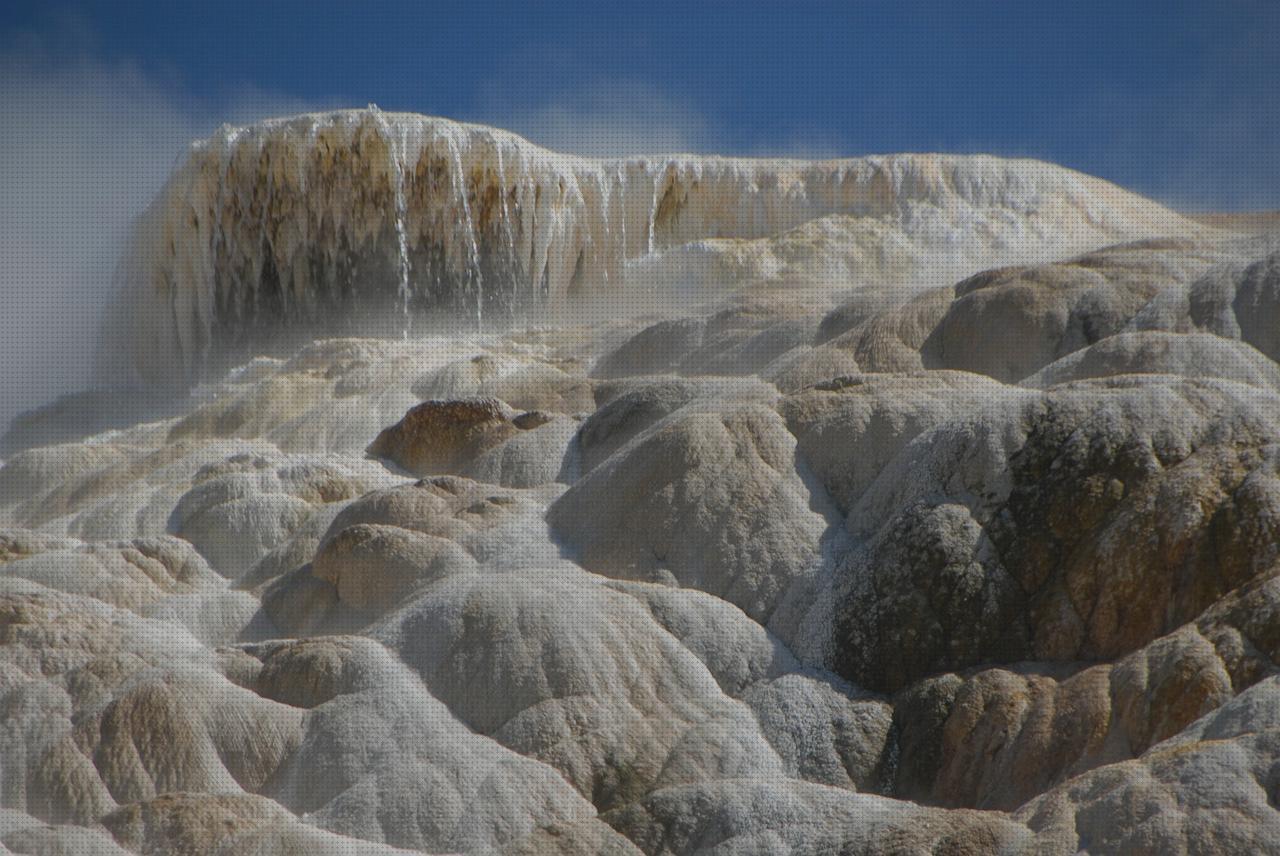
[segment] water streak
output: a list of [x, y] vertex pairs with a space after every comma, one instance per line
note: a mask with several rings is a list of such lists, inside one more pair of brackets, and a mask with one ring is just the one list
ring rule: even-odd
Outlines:
[[496, 166], [498, 174], [498, 190], [503, 226], [508, 248], [508, 257], [511, 268], [509, 272], [513, 292], [514, 293], [517, 253], [507, 198], [507, 184], [506, 173], [501, 142], [491, 135], [492, 141], [496, 155]]
[[452, 135], [447, 135], [446, 140], [453, 163], [452, 178], [455, 193], [464, 215], [467, 243], [470, 254], [468, 269], [468, 290], [474, 290], [476, 299], [475, 310], [477, 333], [483, 333], [484, 288], [480, 268], [480, 254], [476, 237], [475, 224], [468, 199], [459, 148]]
[[404, 323], [401, 337], [407, 339], [412, 328], [410, 263], [406, 223], [408, 214], [405, 192], [405, 147], [403, 138], [394, 133], [382, 112], [375, 104], [370, 104], [369, 109], [375, 120], [387, 146], [389, 177], [394, 203], [394, 228], [397, 240], [399, 281], [398, 292]]
[[655, 171], [652, 176], [653, 187], [651, 204], [648, 221], [647, 244], [647, 253], [652, 254], [655, 250], [655, 238], [656, 220], [659, 201], [658, 195], [659, 189], [658, 175]]

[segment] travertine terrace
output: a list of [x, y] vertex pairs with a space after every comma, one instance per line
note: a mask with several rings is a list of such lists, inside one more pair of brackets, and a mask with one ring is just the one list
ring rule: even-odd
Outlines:
[[369, 109], [227, 128], [194, 146], [133, 233], [101, 361], [103, 387], [20, 417], [6, 440], [0, 482], [0, 839], [12, 853], [988, 854], [1280, 852], [1280, 254], [1265, 221], [1192, 220], [1101, 180], [1039, 161], [919, 154], [808, 163], [671, 155], [602, 162], [548, 152], [502, 130]]

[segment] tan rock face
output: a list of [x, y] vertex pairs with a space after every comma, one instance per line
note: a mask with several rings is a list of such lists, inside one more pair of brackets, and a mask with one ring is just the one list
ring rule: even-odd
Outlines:
[[1218, 651], [1189, 625], [1113, 664], [1067, 666], [1031, 663], [929, 679], [905, 693], [896, 709], [896, 722], [910, 751], [903, 754], [895, 794], [940, 805], [1010, 810], [1072, 776], [1103, 765], [1133, 758], [1230, 700], [1236, 694]]
[[1171, 739], [1149, 749], [1134, 761], [1111, 765], [1070, 780], [1021, 807], [1014, 816], [1036, 833], [1039, 848], [1065, 851], [1086, 846], [1103, 852], [1123, 853], [1153, 848], [1173, 848], [1188, 852], [1267, 852], [1280, 825], [1277, 821], [1270, 768], [1276, 742], [1274, 714], [1275, 680], [1257, 685]]
[[246, 797], [211, 797], [167, 795], [147, 803], [136, 803], [106, 818], [104, 823], [117, 839], [136, 852], [168, 852], [191, 855], [211, 852], [223, 842], [261, 824], [284, 820], [285, 816], [268, 802]]
[[357, 637], [338, 637], [334, 636], [295, 640], [286, 642], [267, 642], [242, 649], [252, 658], [242, 680], [263, 697], [295, 707], [314, 708], [340, 695], [352, 693], [367, 688], [373, 678], [368, 667], [370, 643]]
[[1001, 269], [981, 273], [955, 286], [955, 300], [919, 348], [925, 367], [961, 369], [981, 373], [1006, 382], [1017, 382], [1060, 357], [1119, 332], [1163, 288], [1189, 281], [1207, 269], [1215, 258], [1209, 249], [1191, 242], [1150, 241], [1110, 248], [1059, 264]]
[[[131, 804], [103, 818], [103, 824], [120, 844], [133, 853], [182, 856], [202, 856], [206, 854], [304, 852], [323, 854], [340, 854], [345, 846], [343, 838], [323, 832], [298, 820], [271, 800], [250, 795], [175, 794], [162, 795], [153, 800]], [[371, 854], [403, 854], [410, 851], [370, 843], [361, 849]]]
[[851, 354], [864, 371], [883, 372], [912, 372], [924, 367], [921, 350], [952, 304], [953, 296], [949, 289], [936, 289], [917, 296], [899, 305], [876, 309], [879, 299], [869, 307], [857, 306], [857, 312], [843, 317], [838, 315], [828, 329], [838, 329], [846, 323], [852, 324], [849, 330], [830, 339], [829, 345]]
[[541, 507], [523, 493], [454, 476], [438, 476], [366, 494], [335, 513], [322, 530], [303, 534], [280, 554], [263, 560], [252, 583], [260, 591], [264, 612], [277, 626], [294, 634], [356, 631], [410, 599], [412, 595], [445, 576], [475, 571], [479, 561], [516, 561], [519, 557], [505, 554], [528, 525], [540, 525]]
[[529, 411], [537, 410], [568, 414], [587, 413], [594, 409], [592, 380], [569, 368], [540, 362], [529, 363], [513, 358], [483, 354], [464, 360], [450, 363], [421, 377], [412, 387], [412, 392], [423, 399], [446, 400], [461, 398], [496, 398], [517, 409]]
[[1112, 658], [1131, 651], [1163, 632], [1192, 619], [1226, 593], [1258, 576], [1274, 562], [1279, 523], [1274, 498], [1280, 489], [1270, 440], [1247, 429], [1193, 450], [1118, 435], [1100, 426], [1065, 426], [1051, 412], [1033, 428], [1013, 470], [1014, 490], [991, 538], [1030, 598], [1034, 656], [1045, 659]]
[[[537, 410], [517, 413], [494, 397], [425, 402], [410, 409], [398, 423], [383, 430], [368, 448], [369, 454], [387, 459], [414, 475], [462, 474], [509, 486], [531, 487], [555, 481], [560, 472], [565, 451], [576, 425], [573, 419]], [[563, 406], [563, 400], [552, 398], [553, 405]]]
[[1168, 374], [1192, 377], [1217, 377], [1272, 389], [1280, 388], [1277, 364], [1246, 343], [1206, 333], [1172, 333], [1165, 331], [1143, 330], [1116, 334], [1058, 360], [1023, 380], [1024, 385], [1042, 388], [1081, 379], [1129, 374]]
[[384, 430], [369, 447], [370, 454], [390, 459], [410, 472], [420, 475], [456, 472], [482, 452], [499, 444], [516, 433], [517, 429], [512, 422], [514, 414], [498, 399], [472, 399], [452, 401], [429, 401], [410, 409], [399, 423]]
[[785, 398], [778, 407], [797, 440], [797, 448], [844, 514], [848, 514], [884, 469], [920, 435], [947, 422], [959, 422], [990, 409], [1015, 408], [1029, 397], [984, 377], [967, 373], [946, 371], [920, 372], [908, 374], [858, 373], [824, 379]]
[[[1228, 592], [1268, 572], [1275, 559], [1277, 515], [1272, 397], [1231, 386], [1135, 379], [1079, 388], [1009, 401], [1013, 412], [977, 405], [972, 416], [943, 421], [908, 441], [888, 435], [902, 462], [861, 477], [862, 457], [821, 452], [819, 470], [833, 486], [856, 499], [847, 521], [857, 540], [836, 573], [844, 605], [836, 610], [837, 657], [850, 680], [894, 691], [932, 672], [1019, 660], [1066, 661], [1118, 658], [1191, 620]], [[790, 402], [793, 421], [807, 432], [847, 430], [857, 443], [879, 440], [865, 405], [820, 408], [811, 398]], [[1180, 414], [1177, 422], [1159, 413], [1164, 407]], [[919, 429], [903, 419], [903, 435]]]
[[312, 576], [334, 585], [339, 601], [357, 610], [379, 613], [391, 608], [416, 589], [448, 574], [465, 572], [475, 568], [475, 560], [453, 541], [392, 526], [357, 524], [343, 529], [325, 542], [312, 562]]
[[[795, 454], [794, 439], [777, 413], [763, 405], [729, 404], [723, 410], [683, 409], [649, 429], [572, 487], [550, 509], [548, 521], [579, 554], [583, 566], [606, 575], [635, 579], [670, 579], [728, 600], [762, 623], [768, 623], [812, 573], [825, 520], [811, 509], [807, 488], [790, 466]], [[797, 614], [778, 615], [785, 631], [794, 631]]]

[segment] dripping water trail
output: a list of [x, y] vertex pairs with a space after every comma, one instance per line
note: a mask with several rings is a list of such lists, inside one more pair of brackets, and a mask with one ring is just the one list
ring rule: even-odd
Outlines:
[[407, 339], [412, 328], [410, 266], [407, 233], [407, 205], [405, 193], [405, 171], [406, 147], [402, 138], [394, 134], [382, 111], [371, 103], [369, 107], [387, 146], [389, 174], [394, 199], [394, 225], [398, 248], [398, 294], [403, 318], [402, 339]]
[[496, 153], [496, 162], [498, 174], [498, 185], [503, 227], [508, 247], [508, 256], [507, 265], [509, 269], [506, 274], [510, 281], [507, 285], [511, 292], [513, 305], [510, 314], [514, 315], [516, 290], [517, 253], [507, 200], [507, 190], [506, 175], [502, 147], [496, 137], [491, 137]]
[[611, 201], [612, 183], [611, 177], [607, 171], [602, 173], [599, 184], [601, 195], [601, 212], [604, 233], [603, 240], [595, 245], [595, 252], [597, 263], [601, 267], [604, 288], [607, 292], [609, 285], [609, 259], [607, 254], [611, 248], [610, 202]]
[[656, 219], [659, 202], [659, 182], [658, 175], [655, 171], [652, 176], [652, 199], [648, 221], [647, 244], [647, 253], [652, 254], [655, 249], [655, 239]]
[[458, 146], [452, 135], [446, 137], [453, 164], [453, 178], [454, 188], [462, 209], [467, 233], [468, 247], [470, 254], [468, 274], [468, 289], [474, 289], [476, 300], [476, 324], [478, 333], [483, 333], [483, 306], [484, 302], [483, 283], [479, 265], [479, 251], [476, 237], [475, 226], [467, 196], [462, 162]]
[[[204, 336], [199, 361], [201, 370], [209, 363], [213, 342], [220, 316], [230, 304], [229, 295], [234, 295], [238, 289], [234, 282], [235, 268], [231, 255], [231, 244], [224, 231], [224, 209], [227, 203], [227, 192], [230, 185], [232, 164], [239, 141], [245, 132], [243, 128], [232, 129], [224, 125], [222, 131], [222, 146], [219, 156], [219, 172], [210, 240], [210, 257], [211, 287], [208, 299], [210, 308], [204, 321]], [[192, 379], [192, 367], [188, 367], [188, 380]]]
[[620, 258], [624, 266], [630, 250], [628, 245], [627, 230], [628, 208], [627, 177], [626, 165], [618, 169], [616, 177], [618, 188], [618, 196], [621, 209], [620, 227], [621, 235], [621, 247]]

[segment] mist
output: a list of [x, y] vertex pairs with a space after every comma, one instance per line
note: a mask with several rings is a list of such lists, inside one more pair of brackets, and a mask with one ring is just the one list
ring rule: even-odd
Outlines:
[[849, 155], [832, 137], [818, 132], [799, 132], [753, 141], [738, 140], [723, 123], [691, 100], [683, 99], [645, 81], [598, 79], [521, 102], [506, 95], [490, 94], [474, 114], [459, 117], [504, 128], [550, 150], [598, 158], [620, 158], [645, 155], [687, 153], [766, 158], [772, 157], [820, 160]]
[[305, 104], [267, 92], [241, 91], [217, 104], [202, 103], [126, 61], [103, 58], [94, 48], [92, 37], [70, 21], [54, 43], [25, 35], [0, 44], [0, 189], [0, 306], [0, 430], [1, 434], [16, 415], [89, 385], [104, 311], [113, 298], [113, 272], [130, 225], [158, 191], [191, 142], [226, 121], [240, 122], [307, 109]]

